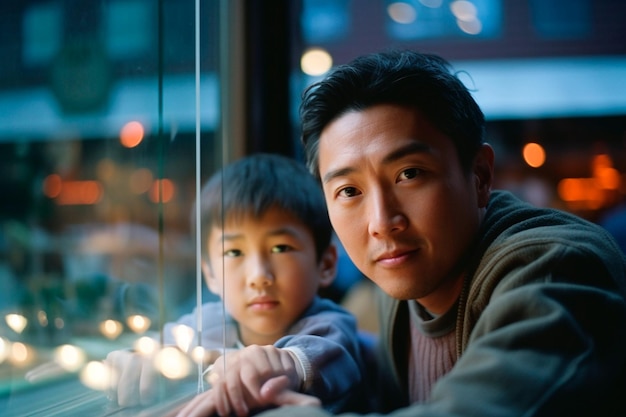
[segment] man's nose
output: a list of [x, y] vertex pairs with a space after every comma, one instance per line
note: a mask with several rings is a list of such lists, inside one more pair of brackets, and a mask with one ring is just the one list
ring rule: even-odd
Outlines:
[[406, 229], [408, 225], [408, 220], [403, 211], [402, 207], [393, 192], [382, 189], [374, 193], [370, 193], [368, 204], [368, 227], [369, 233], [373, 236], [382, 236], [391, 235]]

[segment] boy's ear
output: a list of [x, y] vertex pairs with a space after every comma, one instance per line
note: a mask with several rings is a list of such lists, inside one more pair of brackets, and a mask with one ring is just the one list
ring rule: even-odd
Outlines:
[[334, 280], [336, 276], [337, 271], [338, 253], [335, 244], [331, 243], [327, 248], [322, 255], [319, 263], [320, 273], [320, 287], [323, 288], [330, 286]]
[[215, 294], [221, 296], [222, 292], [222, 286], [220, 281], [214, 274], [211, 267], [207, 261], [203, 260], [201, 263], [201, 267], [204, 279], [210, 291]]

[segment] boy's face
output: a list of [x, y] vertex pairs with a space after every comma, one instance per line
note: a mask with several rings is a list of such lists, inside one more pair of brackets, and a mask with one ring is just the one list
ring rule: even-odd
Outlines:
[[286, 333], [288, 329], [310, 304], [320, 287], [329, 285], [334, 278], [337, 258], [335, 247], [328, 248], [318, 263], [313, 236], [309, 229], [291, 214], [277, 208], [270, 208], [261, 218], [257, 219], [243, 215], [238, 222], [227, 218], [223, 229], [214, 226], [209, 235], [208, 246], [210, 266], [204, 263], [203, 270], [209, 289], [223, 298], [227, 310], [239, 324], [243, 344], [272, 344]]
[[434, 127], [418, 110], [392, 105], [379, 105], [360, 111], [348, 112], [327, 125], [320, 136], [319, 161], [320, 174], [331, 221], [338, 236], [355, 265], [389, 295], [399, 299], [416, 299], [434, 313], [443, 312], [453, 304], [460, 292], [462, 277], [458, 267], [478, 229], [488, 199], [492, 175], [493, 152], [488, 145], [483, 146], [469, 175], [462, 171], [453, 142]]

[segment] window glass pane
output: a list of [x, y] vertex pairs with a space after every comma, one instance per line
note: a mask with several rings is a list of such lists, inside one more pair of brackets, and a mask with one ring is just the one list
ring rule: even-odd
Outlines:
[[197, 179], [205, 178], [221, 165], [221, 144], [215, 139], [218, 121], [218, 1], [203, 2], [196, 27], [196, 4], [193, 0], [51, 0], [45, 1], [27, 0], [0, 4], [0, 152], [0, 374], [0, 416], [64, 414], [63, 408], [75, 407], [71, 415], [96, 415], [111, 406], [101, 390], [105, 378], [98, 367], [109, 350], [134, 347], [137, 340], [195, 307], [197, 283], [195, 233], [190, 224]]

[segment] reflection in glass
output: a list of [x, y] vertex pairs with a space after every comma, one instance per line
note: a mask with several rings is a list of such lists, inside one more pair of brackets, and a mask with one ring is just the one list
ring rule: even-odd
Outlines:
[[[0, 50], [4, 52], [0, 74], [0, 190], [5, 198], [0, 199], [0, 410], [1, 416], [50, 415], [49, 407], [67, 407], [80, 415], [95, 415], [109, 404], [105, 394], [114, 372], [104, 361], [110, 350], [133, 349], [150, 354], [158, 352], [163, 373], [174, 380], [187, 376], [191, 368], [168, 350], [160, 350], [158, 332], [164, 323], [192, 310], [196, 302], [196, 257], [190, 215], [195, 196], [195, 179], [206, 177], [221, 165], [221, 150], [215, 138], [220, 114], [218, 94], [218, 1], [203, 2], [201, 14], [195, 0], [53, 0], [47, 1], [27, 0], [0, 4]], [[197, 156], [202, 162], [200, 173], [192, 162]], [[196, 38], [203, 41], [196, 54]]]

